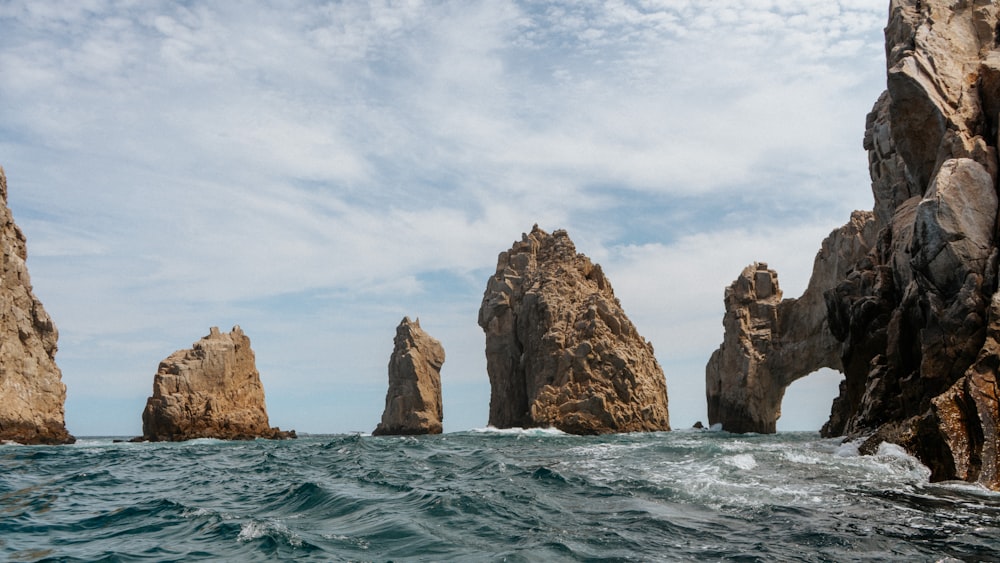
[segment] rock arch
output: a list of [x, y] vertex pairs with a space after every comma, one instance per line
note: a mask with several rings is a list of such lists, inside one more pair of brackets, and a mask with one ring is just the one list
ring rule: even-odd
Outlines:
[[842, 372], [841, 353], [843, 344], [834, 337], [829, 328], [825, 293], [836, 285], [854, 265], [868, 254], [876, 237], [874, 215], [869, 212], [855, 211], [847, 225], [833, 231], [824, 241], [815, 259], [809, 285], [801, 297], [785, 299], [779, 286], [777, 272], [760, 262], [748, 265], [725, 292], [724, 341], [711, 357], [706, 367], [706, 391], [710, 424], [721, 423], [724, 430], [734, 432], [775, 433], [785, 389], [793, 382], [822, 368], [831, 368]]

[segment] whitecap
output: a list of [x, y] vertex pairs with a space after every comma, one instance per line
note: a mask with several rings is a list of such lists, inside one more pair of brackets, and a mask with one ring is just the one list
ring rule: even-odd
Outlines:
[[850, 457], [860, 457], [860, 442], [845, 442], [838, 446], [834, 452], [834, 456], [843, 458]]
[[251, 520], [241, 524], [241, 529], [237, 538], [238, 542], [249, 542], [266, 536], [270, 537], [283, 539], [290, 545], [297, 547], [302, 545], [302, 539], [292, 532], [284, 525], [277, 521], [271, 520], [265, 521]]
[[491, 426], [486, 426], [488, 427], [471, 429], [469, 432], [473, 433], [486, 434], [516, 435], [519, 436], [568, 436], [570, 435], [556, 428], [546, 427], [548, 428], [522, 428], [518, 427], [501, 429]]
[[753, 455], [749, 454], [739, 454], [725, 459], [725, 462], [740, 469], [749, 470], [756, 468], [758, 464]]

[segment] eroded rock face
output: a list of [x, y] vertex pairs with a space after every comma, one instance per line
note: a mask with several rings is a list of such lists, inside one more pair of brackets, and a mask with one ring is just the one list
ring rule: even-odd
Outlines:
[[394, 348], [388, 367], [389, 386], [386, 397], [386, 403], [382, 418], [372, 435], [416, 435], [441, 433], [443, 416], [440, 371], [445, 359], [445, 353], [441, 344], [421, 329], [419, 319], [412, 321], [406, 316], [397, 328], [394, 340]]
[[731, 432], [775, 433], [784, 392], [791, 383], [822, 368], [841, 369], [841, 344], [829, 330], [824, 293], [837, 284], [857, 261], [868, 253], [875, 239], [875, 219], [872, 213], [854, 212], [850, 222], [829, 234], [815, 259], [810, 284], [799, 299], [783, 299], [776, 272], [763, 263], [756, 263], [747, 267], [725, 292], [724, 342], [710, 359], [706, 368], [706, 390], [710, 425], [721, 423], [724, 429]]
[[487, 366], [492, 388], [489, 424], [498, 428], [519, 427], [554, 427], [569, 433], [582, 434], [669, 430], [668, 402], [664, 375], [654, 356], [652, 345], [643, 339], [625, 315], [599, 265], [592, 264], [586, 256], [578, 253], [565, 231], [544, 232], [536, 226], [509, 250], [500, 254], [495, 275], [489, 280], [479, 313], [479, 324], [486, 333]]
[[903, 445], [931, 468], [933, 479], [964, 479], [1000, 489], [997, 467], [997, 377], [1000, 312], [997, 303], [997, 127], [1000, 108], [1000, 71], [997, 30], [999, 7], [988, 1], [953, 2], [935, 1], [893, 1], [887, 29], [888, 89], [871, 112], [865, 139], [882, 230], [875, 250], [828, 296], [832, 329], [844, 342], [845, 381], [824, 431], [825, 435], [873, 435], [862, 449], [873, 450], [883, 440]]
[[[822, 433], [828, 436], [869, 436], [861, 451], [875, 451], [882, 440], [900, 444], [930, 467], [934, 479], [966, 479], [998, 489], [998, 403], [997, 372], [1000, 361], [1000, 297], [997, 292], [997, 136], [1000, 119], [1000, 61], [997, 5], [987, 0], [892, 0], [886, 31], [888, 87], [867, 118], [865, 139], [875, 202], [867, 251], [825, 283], [826, 324], [840, 351], [839, 367], [846, 376]], [[732, 307], [739, 322], [731, 321], [727, 297], [727, 338], [733, 323], [737, 351], [724, 355], [723, 367], [778, 387], [784, 382], [773, 373], [780, 368], [793, 374], [814, 369], [818, 355], [801, 354], [789, 364], [782, 361], [788, 341], [813, 341], [808, 331], [789, 330], [781, 306], [751, 295]], [[717, 393], [725, 398], [750, 385], [730, 373], [724, 383], [737, 389]], [[744, 393], [740, 405], [754, 404], [754, 393]]]
[[988, 0], [892, 0], [886, 29], [887, 89], [868, 116], [864, 145], [868, 151], [874, 201], [875, 244], [825, 295], [829, 330], [841, 344], [841, 365], [845, 378], [822, 433], [827, 436], [868, 437], [861, 451], [875, 451], [882, 440], [900, 444], [931, 468], [933, 479], [965, 479], [1000, 490], [997, 372], [1000, 367], [1000, 298], [998, 294], [997, 151], [1000, 104], [1000, 6]]
[[0, 441], [12, 441], [24, 444], [62, 444], [76, 441], [65, 429], [64, 406], [67, 390], [61, 379], [61, 372], [55, 361], [57, 347], [58, 331], [39, 300], [34, 296], [26, 264], [27, 255], [26, 238], [14, 222], [11, 211], [7, 206], [7, 186], [5, 174], [0, 167], [0, 246], [2, 250], [2, 267], [0, 281]]
[[144, 439], [151, 441], [180, 441], [198, 438], [212, 438], [233, 440], [261, 438], [278, 439], [295, 437], [294, 431], [285, 432], [269, 426], [263, 390], [249, 339], [237, 325], [230, 333], [221, 333], [217, 327], [212, 327], [209, 335], [196, 342], [191, 349], [177, 351], [161, 362], [154, 378], [153, 392], [142, 415]]

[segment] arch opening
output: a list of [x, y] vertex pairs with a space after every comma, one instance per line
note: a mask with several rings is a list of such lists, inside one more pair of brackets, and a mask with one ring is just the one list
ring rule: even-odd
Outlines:
[[836, 370], [828, 368], [823, 368], [806, 376], [797, 379], [786, 388], [781, 404], [781, 415], [777, 422], [777, 432], [801, 431], [817, 432], [829, 419], [833, 400], [839, 396], [839, 387], [844, 378], [843, 374]]

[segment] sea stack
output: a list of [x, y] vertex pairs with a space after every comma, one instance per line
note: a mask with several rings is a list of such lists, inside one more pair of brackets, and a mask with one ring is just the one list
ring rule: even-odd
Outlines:
[[487, 367], [491, 385], [489, 425], [499, 428], [520, 427], [553, 427], [572, 434], [600, 434], [621, 432], [670, 430], [664, 373], [654, 357], [652, 345], [641, 337], [625, 314], [601, 268], [577, 251], [565, 230], [557, 230], [550, 234], [536, 227], [499, 256], [496, 274], [489, 279], [478, 317], [486, 336]]
[[825, 294], [828, 328], [840, 346], [840, 368], [846, 377], [821, 434], [828, 436], [868, 437], [861, 451], [874, 451], [883, 440], [901, 445], [931, 468], [933, 480], [962, 479], [1000, 490], [1000, 375], [1000, 296], [998, 292], [998, 132], [1000, 120], [1000, 6], [988, 0], [892, 0], [886, 29], [887, 87], [868, 116], [863, 144], [868, 153], [874, 200], [873, 218], [876, 235], [871, 250], [853, 264]]
[[416, 435], [441, 433], [443, 416], [440, 371], [445, 359], [444, 347], [420, 328], [419, 319], [413, 321], [405, 317], [396, 329], [393, 352], [388, 365], [388, 377], [389, 383], [383, 415], [372, 435]]
[[721, 424], [724, 430], [734, 432], [775, 433], [785, 391], [791, 383], [822, 368], [830, 368], [842, 371], [841, 360], [842, 345], [829, 330], [824, 294], [845, 277], [848, 271], [871, 250], [876, 234], [873, 213], [855, 211], [850, 222], [828, 235], [816, 257], [809, 285], [801, 297], [784, 299], [778, 281], [778, 274], [765, 263], [750, 264], [725, 291], [724, 339], [718, 350], [713, 353], [706, 367], [706, 391], [710, 425]]
[[26, 238], [14, 221], [11, 211], [7, 205], [7, 185], [4, 171], [0, 167], [0, 242], [3, 258], [0, 286], [0, 386], [0, 442], [11, 441], [23, 444], [67, 444], [75, 441], [65, 427], [64, 406], [67, 389], [61, 380], [61, 372], [54, 359], [57, 351], [58, 330], [33, 292], [26, 264], [27, 255]]
[[154, 378], [153, 395], [149, 397], [143, 415], [143, 439], [150, 441], [179, 441], [201, 438], [240, 440], [260, 438], [277, 439], [296, 437], [294, 431], [285, 432], [269, 426], [265, 403], [264, 392], [249, 339], [236, 325], [230, 333], [221, 333], [217, 327], [211, 327], [209, 335], [196, 342], [191, 349], [177, 351], [161, 362]]

